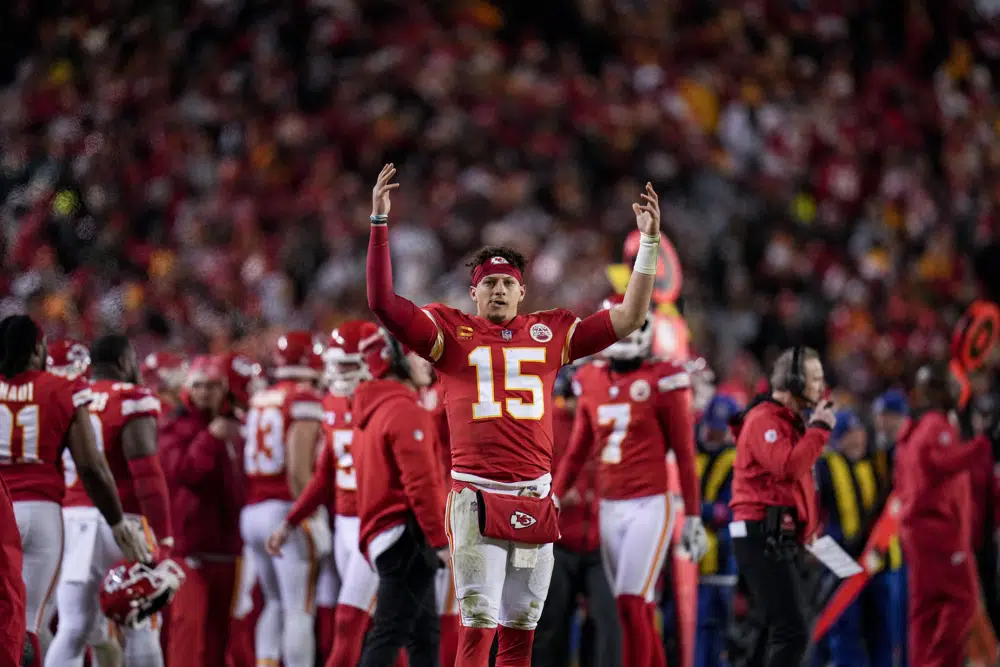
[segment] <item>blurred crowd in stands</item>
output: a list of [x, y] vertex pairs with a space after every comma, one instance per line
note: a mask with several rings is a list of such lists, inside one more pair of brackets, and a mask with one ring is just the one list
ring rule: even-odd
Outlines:
[[383, 161], [396, 162], [401, 185], [392, 207], [396, 287], [412, 300], [467, 304], [464, 256], [482, 243], [511, 243], [529, 255], [529, 306], [592, 310], [610, 289], [604, 275], [633, 224], [629, 206], [648, 178], [663, 194], [664, 224], [684, 267], [683, 307], [696, 353], [707, 358], [719, 377], [752, 386], [762, 361], [793, 340], [821, 348], [833, 384], [867, 399], [906, 376], [923, 358], [947, 356], [948, 332], [966, 302], [1000, 294], [1000, 120], [995, 99], [1000, 66], [1000, 3], [989, 0], [943, 2], [851, 0], [570, 0], [526, 1], [293, 0], [51, 1], [10, 0], [0, 12], [0, 316], [26, 309], [53, 335], [92, 339], [106, 328], [128, 332], [142, 353], [160, 349], [260, 351], [277, 328], [328, 329], [347, 317], [366, 314], [363, 264], [370, 188]]

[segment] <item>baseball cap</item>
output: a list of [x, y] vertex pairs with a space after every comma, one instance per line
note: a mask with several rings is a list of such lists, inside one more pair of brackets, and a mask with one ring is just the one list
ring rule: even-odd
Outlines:
[[861, 421], [853, 411], [844, 409], [837, 411], [835, 425], [832, 431], [831, 440], [839, 440], [851, 430], [862, 426]]
[[702, 421], [709, 428], [716, 430], [724, 430], [728, 428], [730, 422], [740, 411], [739, 405], [732, 397], [722, 394], [716, 394], [707, 404], [703, 414]]
[[901, 390], [895, 389], [890, 389], [878, 396], [872, 404], [872, 414], [881, 414], [885, 413], [907, 415], [908, 413], [908, 403], [906, 395]]

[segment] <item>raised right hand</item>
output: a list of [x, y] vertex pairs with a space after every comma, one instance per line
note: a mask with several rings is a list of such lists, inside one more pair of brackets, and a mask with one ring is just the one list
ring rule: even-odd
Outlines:
[[836, 423], [836, 418], [832, 401], [824, 401], [817, 405], [812, 414], [809, 421], [809, 425], [819, 424], [823, 424], [832, 430]]
[[390, 181], [395, 174], [396, 170], [393, 164], [389, 163], [384, 166], [380, 173], [372, 192], [372, 215], [388, 215], [391, 207], [389, 193], [394, 189], [399, 187], [399, 183], [390, 183]]

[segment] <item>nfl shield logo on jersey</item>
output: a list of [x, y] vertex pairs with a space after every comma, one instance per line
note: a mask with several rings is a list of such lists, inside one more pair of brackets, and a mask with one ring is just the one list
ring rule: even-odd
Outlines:
[[512, 337], [512, 331], [507, 329], [505, 329], [501, 331], [501, 335], [503, 339], [503, 340], [508, 342], [511, 341]]
[[515, 529], [524, 529], [532, 526], [538, 521], [532, 516], [520, 511], [515, 511], [510, 517], [510, 524]]

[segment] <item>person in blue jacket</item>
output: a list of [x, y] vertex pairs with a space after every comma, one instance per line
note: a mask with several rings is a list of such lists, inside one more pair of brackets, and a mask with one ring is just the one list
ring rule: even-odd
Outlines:
[[[867, 432], [855, 413], [849, 410], [839, 410], [836, 415], [836, 422], [830, 440], [830, 445], [817, 462], [816, 474], [823, 533], [831, 537], [851, 555], [857, 557], [864, 545], [866, 522], [877, 498], [877, 482], [871, 464], [867, 459]], [[862, 606], [856, 599], [843, 613], [814, 648], [812, 662], [816, 667], [831, 664], [835, 667], [868, 667], [870, 663], [862, 629]], [[831, 578], [826, 582], [831, 590], [836, 584], [834, 575], [828, 571], [824, 576]]]
[[697, 427], [697, 440], [698, 450], [696, 465], [700, 481], [702, 502], [701, 515], [709, 541], [709, 549], [700, 563], [695, 667], [729, 667], [725, 656], [727, 631], [731, 615], [732, 598], [737, 579], [735, 560], [731, 551], [728, 525], [732, 517], [728, 504], [731, 497], [732, 470], [736, 451], [728, 424], [741, 410], [735, 399], [725, 395], [716, 394], [709, 402]]

